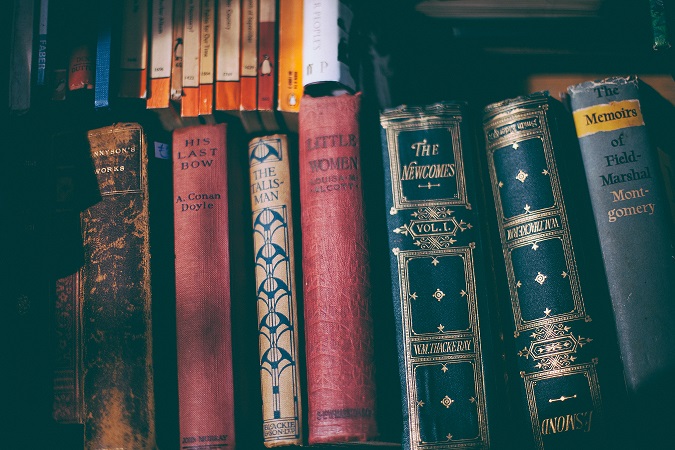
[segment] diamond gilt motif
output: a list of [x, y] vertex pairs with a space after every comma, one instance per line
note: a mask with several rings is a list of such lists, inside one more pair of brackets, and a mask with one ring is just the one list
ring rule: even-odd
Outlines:
[[579, 336], [575, 336], [570, 332], [571, 328], [563, 324], [555, 324], [537, 328], [532, 334], [532, 341], [529, 346], [524, 348], [518, 352], [518, 356], [533, 360], [537, 362], [534, 367], [544, 370], [554, 370], [569, 366], [577, 359], [575, 355], [580, 348], [593, 340]]
[[440, 289], [437, 289], [432, 295], [436, 300], [440, 302], [445, 295]]

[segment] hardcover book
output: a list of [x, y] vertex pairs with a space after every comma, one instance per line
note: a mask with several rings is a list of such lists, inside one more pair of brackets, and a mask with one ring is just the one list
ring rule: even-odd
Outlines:
[[52, 416], [57, 423], [83, 423], [82, 364], [82, 298], [80, 270], [83, 264], [82, 239], [80, 221], [80, 212], [101, 201], [97, 179], [92, 166], [89, 144], [85, 130], [60, 131], [51, 137], [52, 163], [53, 171], [50, 178], [54, 183], [54, 209], [50, 227], [53, 231], [51, 245], [54, 256], [52, 276], [56, 279], [53, 308], [53, 395]]
[[355, 92], [356, 86], [351, 70], [349, 55], [350, 36], [353, 14], [349, 6], [343, 0], [304, 0], [303, 27], [303, 64], [304, 68], [302, 80], [305, 91], [309, 92], [314, 89], [323, 89], [326, 83], [351, 92]]
[[[675, 245], [669, 202], [660, 168], [653, 135], [649, 130], [658, 122], [649, 122], [646, 118], [661, 119], [657, 116], [648, 117], [651, 104], [647, 99], [647, 88], [635, 77], [629, 76], [582, 83], [568, 88], [596, 224], [612, 301], [627, 388], [637, 409], [634, 415], [655, 431], [649, 435], [663, 435], [673, 417], [672, 409], [663, 406], [675, 400], [671, 385], [675, 372], [675, 333], [672, 323], [675, 316], [675, 305], [672, 300], [675, 289]], [[672, 118], [672, 105], [668, 103], [669, 113]], [[664, 127], [670, 127], [672, 122], [664, 122]]]
[[420, 107], [401, 107], [387, 110], [380, 115], [385, 171], [385, 191], [394, 305], [396, 321], [404, 421], [403, 448], [408, 449], [480, 449], [497, 448], [491, 431], [492, 411], [487, 404], [496, 401], [491, 391], [496, 388], [497, 358], [491, 338], [488, 283], [493, 280], [488, 269], [489, 253], [480, 236], [481, 224], [477, 208], [481, 193], [478, 183], [477, 156], [472, 133], [467, 124], [466, 104], [446, 102]]
[[147, 0], [124, 0], [121, 38], [119, 96], [130, 98], [147, 98], [147, 75], [148, 32], [149, 6]]
[[218, 7], [216, 69], [216, 110], [225, 111], [238, 111], [240, 104], [240, 52], [241, 30], [241, 0], [219, 0]]
[[155, 437], [152, 350], [148, 187], [146, 143], [143, 129], [135, 123], [122, 123], [89, 131], [88, 135], [94, 167], [102, 200], [84, 211], [81, 216], [85, 260], [81, 273], [83, 328], [83, 375], [85, 431], [85, 446], [86, 450], [121, 449], [155, 449]]
[[151, 21], [150, 62], [150, 83], [148, 99], [146, 104], [149, 109], [169, 107], [171, 86], [171, 72], [173, 48], [173, 1], [167, 0], [156, 0], [152, 2]]
[[183, 17], [183, 45], [182, 72], [181, 117], [197, 117], [199, 114], [199, 95], [201, 35], [200, 31], [201, 15], [201, 0], [177, 0], [184, 2]]
[[228, 202], [226, 152], [226, 123], [210, 125], [199, 125], [176, 129], [173, 133], [173, 165], [175, 252], [178, 379], [178, 397], [181, 450], [234, 447], [234, 394], [232, 358], [229, 236], [228, 235]]
[[367, 440], [377, 435], [375, 416], [375, 386], [373, 360], [373, 320], [371, 314], [371, 296], [369, 256], [364, 210], [361, 168], [359, 123], [361, 96], [344, 94], [336, 97], [303, 97], [299, 119], [300, 123], [299, 177], [301, 206], [303, 291], [306, 349], [309, 444]]
[[261, 386], [263, 409], [263, 438], [266, 448], [288, 445], [301, 445], [303, 436], [301, 370], [300, 359], [298, 310], [300, 305], [297, 295], [296, 274], [296, 260], [294, 248], [294, 227], [292, 201], [290, 152], [287, 135], [274, 135], [253, 139], [249, 144], [249, 163], [254, 245], [256, 294], [259, 325], [259, 339]]
[[[612, 434], [608, 432], [610, 406], [617, 397], [608, 389], [620, 380], [620, 371], [612, 361], [609, 343], [613, 338], [610, 332], [609, 312], [601, 307], [608, 304], [601, 274], [594, 273], [589, 261], [585, 235], [575, 232], [589, 227], [579, 219], [585, 205], [582, 194], [571, 190], [578, 182], [571, 183], [569, 164], [565, 163], [575, 149], [570, 129], [563, 126], [562, 104], [542, 93], [535, 93], [489, 105], [484, 110], [483, 126], [487, 152], [487, 165], [496, 212], [496, 220], [504, 265], [499, 274], [504, 318], [503, 323], [508, 371], [512, 389], [517, 448], [555, 449], [611, 447]], [[572, 224], [581, 224], [572, 235]]]

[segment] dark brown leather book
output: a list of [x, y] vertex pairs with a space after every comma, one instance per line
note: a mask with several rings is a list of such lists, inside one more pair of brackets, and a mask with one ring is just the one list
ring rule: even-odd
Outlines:
[[173, 132], [173, 165], [176, 295], [180, 449], [199, 449], [234, 448], [234, 396], [232, 358], [231, 318], [226, 149], [226, 124], [181, 127]]
[[373, 358], [373, 323], [371, 313], [371, 295], [369, 257], [365, 225], [361, 170], [359, 118], [361, 96], [357, 94], [332, 97], [303, 97], [299, 118], [300, 126], [299, 179], [300, 183], [302, 242], [302, 265], [304, 277], [304, 308], [306, 341], [309, 444], [349, 441], [364, 441], [377, 436], [375, 417], [375, 388]]
[[84, 264], [81, 275], [83, 326], [83, 376], [85, 427], [85, 450], [111, 449], [138, 450], [155, 449], [154, 404], [152, 353], [149, 226], [146, 141], [142, 127], [134, 123], [121, 123], [89, 131], [88, 135], [95, 171], [102, 200], [84, 211], [81, 216], [84, 251]]

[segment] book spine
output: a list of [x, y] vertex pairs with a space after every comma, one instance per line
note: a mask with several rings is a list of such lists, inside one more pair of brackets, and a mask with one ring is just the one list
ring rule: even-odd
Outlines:
[[112, 30], [115, 19], [113, 12], [115, 10], [115, 6], [112, 1], [100, 0], [96, 3], [98, 11], [96, 25], [96, 44], [94, 68], [95, 72], [94, 77], [95, 81], [94, 92], [94, 107], [98, 110], [107, 109], [110, 105], [111, 63], [112, 41]]
[[53, 417], [56, 422], [63, 423], [82, 423], [82, 406], [81, 379], [82, 375], [81, 364], [81, 319], [80, 284], [79, 272], [59, 278], [56, 282], [55, 323], [54, 329], [56, 342], [55, 351], [54, 373]]
[[257, 108], [257, 92], [258, 40], [259, 26], [258, 21], [260, 0], [242, 0], [241, 17], [241, 55], [240, 78], [241, 87], [240, 108], [241, 111], [255, 111]]
[[304, 0], [303, 31], [303, 61], [304, 71], [302, 82], [306, 90], [309, 85], [328, 82], [340, 84], [353, 92], [357, 87], [350, 71], [347, 48], [349, 44], [350, 33], [353, 14], [350, 8], [341, 0]]
[[[505, 332], [513, 332], [513, 345], [506, 354], [514, 363], [508, 376], [517, 381], [518, 389], [514, 395], [521, 405], [524, 446], [537, 449], [580, 448], [594, 448], [606, 439], [598, 364], [603, 337], [599, 331], [602, 317], [590, 316], [594, 305], [586, 300], [591, 297], [598, 302], [603, 299], [591, 294], [593, 281], [582, 286], [579, 265], [580, 257], [574, 248], [556, 153], [561, 139], [555, 116], [551, 112], [552, 99], [540, 93], [490, 105], [485, 109], [483, 126], [487, 152], [487, 164], [492, 190], [505, 270], [505, 289], [512, 319], [504, 322]], [[573, 418], [573, 424], [561, 418]], [[531, 425], [528, 433], [526, 416]]]
[[258, 110], [272, 111], [274, 109], [276, 77], [277, 72], [276, 33], [276, 0], [260, 0], [259, 23], [258, 62], [257, 72], [258, 80], [258, 89], [257, 98]]
[[184, 2], [182, 75], [183, 79], [182, 87], [181, 106], [181, 116], [186, 117], [195, 117], [199, 115], [199, 90], [200, 68], [200, 51], [201, 35], [200, 31], [201, 9], [201, 0], [183, 0]]
[[32, 63], [34, 20], [34, 0], [14, 0], [13, 4], [10, 40], [9, 89], [9, 107], [12, 112], [22, 114], [30, 110], [31, 98]]
[[475, 207], [479, 192], [476, 183], [476, 155], [466, 123], [466, 113], [464, 104], [447, 102], [423, 107], [401, 107], [385, 111], [379, 116], [382, 129], [385, 177], [385, 191], [394, 305], [398, 336], [399, 362], [404, 410], [404, 449], [446, 448], [451, 449], [490, 448], [492, 440], [488, 427], [488, 390], [494, 388], [489, 361], [497, 361], [491, 343], [487, 293], [484, 286], [489, 280], [482, 255], [486, 250], [479, 235], [480, 221]]
[[228, 228], [228, 204], [225, 123], [179, 128], [173, 132], [173, 161], [176, 297], [180, 449], [234, 448], [234, 398], [232, 355], [229, 245]]
[[[675, 368], [675, 354], [670, 350], [675, 343], [672, 321], [675, 316], [675, 304], [670, 300], [675, 290], [675, 254], [670, 209], [657, 154], [649, 132], [650, 125], [643, 115], [649, 106], [641, 94], [640, 81], [634, 77], [616, 77], [594, 82], [583, 83], [569, 88], [574, 120], [588, 185], [615, 317], [626, 382], [629, 391], [640, 403], [653, 401], [657, 396], [662, 401], [670, 383], [663, 376]], [[650, 417], [655, 413], [650, 409], [646, 412]]]
[[373, 352], [373, 324], [371, 314], [371, 295], [368, 246], [365, 225], [360, 159], [359, 115], [361, 98], [359, 94], [334, 97], [303, 97], [303, 107], [300, 112], [300, 139], [299, 174], [301, 203], [302, 255], [307, 371], [307, 390], [309, 409], [309, 444], [365, 440], [376, 436]]
[[41, 0], [39, 3], [40, 7], [40, 11], [38, 26], [38, 36], [37, 59], [37, 79], [36, 84], [39, 86], [45, 86], [47, 82], [46, 69], [47, 50], [48, 38], [49, 0]]
[[219, 0], [217, 34], [216, 75], [216, 110], [227, 111], [235, 111], [239, 109], [240, 101], [240, 52], [241, 30], [241, 0]]
[[148, 109], [161, 108], [169, 108], [171, 85], [171, 76], [173, 37], [172, 33], [173, 27], [173, 6], [174, 2], [170, 0], [153, 0], [152, 5], [151, 30], [150, 79], [149, 93], [146, 105]]
[[302, 80], [303, 18], [303, 0], [279, 0], [279, 30], [278, 34], [279, 46], [278, 69], [278, 91], [277, 107], [279, 111], [294, 113], [299, 111], [300, 100], [302, 96]]
[[263, 409], [263, 439], [266, 447], [302, 444], [302, 392], [300, 382], [298, 312], [298, 304], [295, 267], [296, 263], [293, 241], [293, 217], [288, 139], [285, 135], [274, 135], [252, 140], [249, 144], [249, 157], [257, 306], [258, 312], [261, 385]]
[[214, 92], [215, 41], [215, 16], [216, 12], [215, 7], [214, 0], [201, 0], [201, 16], [200, 33], [201, 37], [200, 56], [199, 98], [199, 115], [207, 115], [211, 114], [213, 110]]
[[85, 405], [85, 446], [86, 450], [121, 449], [155, 449], [151, 313], [148, 188], [146, 143], [142, 128], [138, 124], [126, 123], [93, 130], [87, 134], [102, 200], [84, 211], [81, 215], [85, 262], [81, 274], [84, 355], [83, 382]]
[[171, 88], [170, 93], [172, 101], [177, 102], [181, 100], [183, 85], [183, 66], [184, 44], [183, 38], [184, 26], [184, 10], [185, 2], [181, 0], [175, 0], [173, 3], [173, 25], [172, 36], [173, 44], [171, 64]]
[[149, 9], [148, 0], [123, 0], [123, 13], [120, 58], [119, 96], [127, 98], [147, 98], [147, 92], [148, 27], [148, 21]]

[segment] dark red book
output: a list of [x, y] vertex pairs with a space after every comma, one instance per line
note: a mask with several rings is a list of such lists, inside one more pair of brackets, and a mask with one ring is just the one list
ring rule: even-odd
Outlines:
[[302, 262], [304, 277], [304, 305], [306, 342], [309, 444], [350, 441], [364, 441], [377, 435], [375, 416], [375, 389], [373, 359], [373, 327], [370, 303], [369, 258], [364, 215], [361, 169], [359, 124], [360, 98], [360, 94], [315, 98], [304, 96], [299, 114], [300, 128], [299, 177], [301, 194]]
[[234, 448], [234, 417], [229, 262], [228, 216], [226, 162], [226, 124], [200, 125], [176, 129], [173, 134], [173, 168], [177, 331], [180, 449], [205, 449]]

